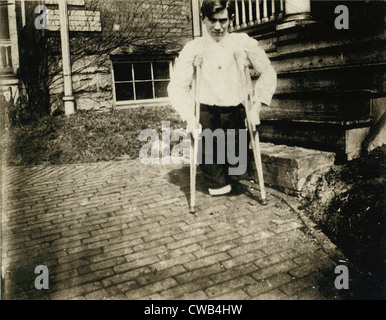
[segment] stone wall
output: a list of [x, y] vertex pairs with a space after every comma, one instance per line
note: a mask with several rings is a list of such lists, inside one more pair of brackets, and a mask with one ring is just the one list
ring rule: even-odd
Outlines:
[[[111, 62], [108, 55], [96, 56], [98, 55], [89, 55], [82, 57], [73, 57], [74, 62], [72, 64], [72, 75], [73, 91], [76, 102], [76, 108], [79, 110], [96, 110], [113, 109], [112, 79], [111, 70]], [[61, 59], [58, 58], [58, 63], [53, 73], [55, 73], [50, 89], [51, 99], [51, 110], [61, 110], [63, 104], [62, 100], [63, 94], [63, 77], [62, 72], [56, 73], [56, 68], [61, 68]]]
[[[110, 55], [119, 52], [137, 54], [138, 50], [160, 54], [170, 54], [177, 53], [188, 40], [192, 38], [191, 9], [189, 0], [152, 0], [144, 1], [134, 0], [126, 1], [114, 0], [98, 2], [91, 0], [85, 0], [69, 5], [69, 17], [82, 19], [81, 26], [87, 26], [86, 13], [95, 11], [100, 19], [101, 29], [80, 29], [76, 26], [77, 20], [70, 19], [70, 40], [73, 80], [73, 93], [75, 97], [76, 106], [77, 110], [101, 110], [114, 108], [112, 66]], [[60, 50], [58, 50], [56, 57], [53, 57], [54, 63], [50, 63], [52, 78], [50, 87], [51, 99], [51, 110], [63, 110], [63, 85]], [[58, 45], [58, 22], [54, 19], [51, 30], [53, 37], [53, 42]], [[55, 1], [48, 1], [52, 8], [56, 10]], [[91, 23], [95, 22], [93, 17]]]

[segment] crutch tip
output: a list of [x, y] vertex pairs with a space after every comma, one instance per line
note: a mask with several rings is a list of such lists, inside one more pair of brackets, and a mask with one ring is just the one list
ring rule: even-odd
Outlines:
[[266, 204], [267, 206], [267, 201], [264, 199], [262, 199], [261, 202], [261, 204], [265, 206]]
[[196, 212], [194, 207], [190, 207], [189, 213], [194, 214]]

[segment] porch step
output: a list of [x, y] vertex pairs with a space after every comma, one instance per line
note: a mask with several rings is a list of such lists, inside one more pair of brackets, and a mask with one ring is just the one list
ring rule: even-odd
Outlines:
[[335, 153], [297, 147], [292, 147], [284, 145], [277, 145], [270, 143], [260, 143], [264, 181], [266, 185], [292, 195], [299, 195], [307, 177], [319, 170], [323, 169], [327, 169], [333, 165], [335, 160]]

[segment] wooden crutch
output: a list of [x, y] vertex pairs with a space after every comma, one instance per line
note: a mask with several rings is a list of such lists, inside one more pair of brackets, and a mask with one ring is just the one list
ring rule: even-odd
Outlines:
[[192, 87], [194, 96], [194, 100], [195, 130], [191, 134], [190, 157], [190, 213], [195, 213], [196, 187], [197, 158], [198, 154], [199, 129], [200, 119], [200, 86], [201, 66], [201, 62], [199, 58], [194, 61], [194, 72], [193, 83]]
[[258, 179], [261, 195], [261, 205], [267, 205], [266, 194], [263, 177], [263, 173], [261, 155], [259, 136], [258, 132], [251, 122], [250, 111], [253, 103], [252, 100], [253, 95], [252, 92], [252, 85], [249, 66], [244, 66], [243, 82], [243, 86], [245, 105], [247, 125], [250, 136], [251, 142]]

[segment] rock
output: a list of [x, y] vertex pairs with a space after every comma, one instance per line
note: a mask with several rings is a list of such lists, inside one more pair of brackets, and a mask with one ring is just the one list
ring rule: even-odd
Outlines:
[[317, 176], [317, 172], [321, 175], [333, 165], [335, 160], [335, 154], [330, 152], [325, 152], [317, 150], [295, 147], [291, 147], [283, 145], [275, 145], [271, 143], [261, 143], [261, 152], [263, 171], [264, 181], [272, 187], [293, 195], [299, 195], [308, 177], [312, 174], [314, 174], [314, 180]]

